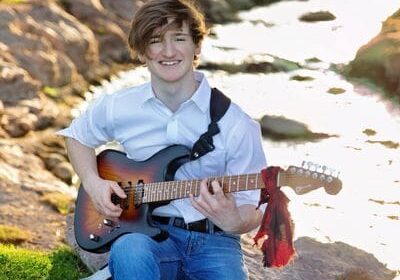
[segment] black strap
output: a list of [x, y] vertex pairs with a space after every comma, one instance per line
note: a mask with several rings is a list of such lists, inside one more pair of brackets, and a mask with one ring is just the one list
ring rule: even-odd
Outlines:
[[231, 100], [227, 97], [220, 91], [216, 88], [211, 89], [210, 108], [210, 115], [211, 121], [206, 132], [202, 134], [198, 140], [194, 144], [191, 151], [190, 160], [195, 160], [214, 150], [215, 148], [213, 141], [213, 136], [220, 132], [217, 122], [222, 118], [230, 106]]

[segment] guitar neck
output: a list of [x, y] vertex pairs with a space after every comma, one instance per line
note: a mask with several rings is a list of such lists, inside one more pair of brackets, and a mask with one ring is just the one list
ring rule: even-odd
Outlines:
[[[202, 180], [191, 180], [173, 181], [149, 183], [134, 187], [131, 185], [124, 189], [128, 196], [127, 201], [133, 198], [135, 202], [146, 203], [166, 201], [190, 197], [190, 195], [197, 196], [200, 194], [200, 184]], [[290, 168], [287, 170], [282, 170], [277, 174], [276, 181], [276, 186], [286, 186], [292, 188], [296, 194], [301, 195], [324, 186], [326, 191], [331, 194], [335, 194], [339, 192], [341, 188], [341, 182], [336, 178], [319, 173], [305, 170], [301, 168]], [[224, 193], [227, 193], [261, 189], [265, 187], [260, 172], [255, 174], [235, 175], [231, 176], [209, 177], [209, 181], [217, 180], [222, 186]], [[112, 199], [115, 204], [121, 202], [116, 195]]]
[[[146, 203], [186, 198], [192, 194], [197, 197], [200, 193], [200, 186], [201, 180], [183, 180], [181, 181], [172, 181], [151, 183], [143, 185], [143, 195], [142, 202]], [[247, 174], [245, 175], [224, 176], [208, 178], [210, 181], [217, 180], [221, 185], [225, 193], [253, 190], [264, 188], [261, 176], [261, 174]]]

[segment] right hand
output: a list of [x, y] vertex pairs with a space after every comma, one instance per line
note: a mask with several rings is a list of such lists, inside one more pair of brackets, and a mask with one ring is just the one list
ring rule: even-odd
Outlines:
[[125, 198], [127, 197], [125, 193], [116, 182], [107, 180], [97, 177], [87, 181], [88, 182], [83, 182], [83, 186], [90, 196], [93, 203], [97, 211], [101, 214], [107, 217], [113, 218], [117, 218], [121, 215], [122, 211], [121, 207], [112, 203], [111, 199], [111, 195], [114, 193], [121, 198]]

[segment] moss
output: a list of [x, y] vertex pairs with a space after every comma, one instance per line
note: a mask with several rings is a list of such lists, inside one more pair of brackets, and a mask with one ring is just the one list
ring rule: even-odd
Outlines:
[[48, 97], [55, 98], [59, 97], [59, 90], [55, 88], [47, 86], [45, 86], [42, 90], [44, 94], [46, 94]]
[[78, 279], [87, 276], [89, 273], [87, 269], [80, 261], [76, 255], [68, 248], [64, 247], [52, 252], [48, 253], [37, 251], [15, 248], [14, 246], [0, 245], [0, 267], [2, 268], [0, 271], [0, 279], [16, 279], [23, 280], [27, 279], [34, 280], [38, 279], [55, 280], [67, 280]]
[[328, 21], [335, 20], [336, 18], [333, 14], [328, 11], [318, 11], [316, 12], [311, 12], [303, 15], [298, 19], [305, 22]]
[[305, 62], [310, 63], [318, 63], [322, 61], [318, 58], [314, 57], [310, 58], [309, 58], [305, 60]]
[[51, 206], [60, 213], [65, 215], [71, 212], [71, 205], [73, 201], [73, 199], [67, 195], [57, 192], [53, 192], [51, 193], [47, 193], [42, 196], [41, 201]]
[[1, 243], [5, 243], [18, 244], [30, 239], [31, 238], [31, 234], [27, 231], [25, 231], [17, 227], [13, 226], [4, 225], [0, 225], [0, 241]]
[[27, 0], [0, 0], [0, 3], [9, 4], [16, 4], [27, 3]]
[[341, 88], [333, 87], [334, 88], [330, 88], [327, 92], [331, 94], [335, 94], [335, 95], [344, 93], [346, 90]]
[[314, 78], [309, 76], [293, 75], [295, 76], [290, 77], [290, 80], [301, 81], [310, 81], [314, 80]]
[[373, 144], [380, 144], [386, 147], [387, 148], [392, 149], [396, 149], [398, 148], [400, 144], [389, 140], [383, 141], [378, 141], [368, 140], [365, 142]]
[[368, 136], [371, 136], [376, 135], [376, 131], [372, 129], [367, 129], [363, 130], [363, 133]]

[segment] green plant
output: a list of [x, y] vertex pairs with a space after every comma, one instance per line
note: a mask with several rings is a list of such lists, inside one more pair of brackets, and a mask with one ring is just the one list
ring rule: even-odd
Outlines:
[[63, 247], [49, 253], [17, 248], [13, 246], [5, 245], [0, 245], [0, 267], [2, 268], [0, 271], [0, 279], [3, 280], [14, 279], [25, 280], [37, 280], [41, 279], [52, 280], [67, 280], [78, 279], [87, 276], [89, 273], [87, 269], [80, 261], [76, 255], [68, 247]]

